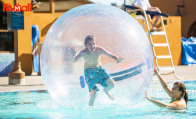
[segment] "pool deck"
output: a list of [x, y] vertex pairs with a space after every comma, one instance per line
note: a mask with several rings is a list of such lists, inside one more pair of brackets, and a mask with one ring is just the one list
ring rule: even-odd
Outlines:
[[[35, 73], [34, 75], [28, 76], [25, 77], [26, 83], [25, 85], [8, 85], [8, 77], [0, 77], [0, 92], [6, 92], [21, 91], [28, 90], [26, 91], [33, 90], [46, 90], [46, 89], [41, 78], [41, 76], [37, 76]], [[175, 69], [176, 73], [179, 77], [183, 77], [182, 81], [189, 80], [196, 80], [196, 66], [175, 66]], [[179, 79], [176, 79], [172, 72], [171, 74], [163, 75], [161, 75], [164, 80], [167, 81], [174, 81], [178, 80], [179, 82]], [[153, 82], [157, 82], [158, 80], [157, 76], [155, 74], [153, 77]]]

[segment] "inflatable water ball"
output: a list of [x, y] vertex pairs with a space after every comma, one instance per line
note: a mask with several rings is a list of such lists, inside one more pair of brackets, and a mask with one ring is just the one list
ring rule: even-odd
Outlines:
[[85, 48], [84, 41], [87, 35], [93, 35], [96, 39], [96, 45], [105, 49], [116, 56], [124, 58], [122, 62], [118, 63], [111, 58], [104, 55], [100, 55], [100, 61], [104, 70], [115, 80], [116, 86], [109, 92], [114, 95], [115, 100], [113, 102], [104, 94], [102, 85], [96, 84], [99, 89], [95, 105], [102, 104], [114, 104], [112, 103], [123, 105], [134, 104], [143, 98], [145, 90], [148, 88], [152, 78], [153, 72], [153, 57], [150, 44], [144, 31], [138, 22], [129, 14], [118, 8], [111, 6], [100, 4], [89, 4], [87, 5], [83, 5], [72, 9], [65, 13], [56, 20], [50, 28], [45, 37], [41, 52], [41, 68], [42, 78], [47, 89], [52, 98], [58, 102], [65, 105], [72, 105], [76, 106], [82, 104], [87, 105], [90, 97], [89, 88], [85, 80], [84, 71], [84, 59], [82, 58], [78, 61], [74, 63], [73, 49], [77, 50], [76, 55]]

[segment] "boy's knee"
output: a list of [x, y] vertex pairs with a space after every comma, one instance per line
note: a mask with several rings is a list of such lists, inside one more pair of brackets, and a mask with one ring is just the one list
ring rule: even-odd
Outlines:
[[112, 87], [115, 87], [116, 84], [114, 80], [112, 82]]
[[95, 90], [91, 90], [90, 92], [90, 96], [95, 96], [96, 95], [96, 91]]
[[114, 80], [113, 79], [109, 79], [110, 84], [109, 82], [110, 86], [111, 87], [115, 87], [115, 83], [116, 84]]

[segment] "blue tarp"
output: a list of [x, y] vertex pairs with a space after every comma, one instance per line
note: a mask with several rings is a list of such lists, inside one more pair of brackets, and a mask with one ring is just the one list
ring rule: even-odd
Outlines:
[[39, 60], [38, 47], [36, 43], [39, 41], [39, 29], [37, 25], [32, 25], [32, 48], [33, 62], [33, 66], [34, 72], [39, 72]]
[[181, 39], [182, 45], [182, 65], [189, 65], [196, 64], [196, 37], [191, 37], [187, 39], [182, 37]]

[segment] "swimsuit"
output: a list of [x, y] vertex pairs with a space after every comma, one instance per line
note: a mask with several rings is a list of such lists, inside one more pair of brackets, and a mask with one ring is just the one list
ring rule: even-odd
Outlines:
[[100, 91], [99, 90], [95, 84], [99, 84], [103, 86], [104, 88], [107, 87], [106, 81], [110, 78], [110, 75], [107, 74], [105, 70], [105, 69], [102, 68], [102, 66], [98, 66], [100, 67], [92, 68], [85, 68], [84, 71], [85, 79], [87, 84], [89, 88], [89, 92], [92, 90]]
[[182, 97], [176, 100], [173, 99], [169, 102], [171, 103], [175, 101], [177, 101], [181, 99], [182, 99]]

